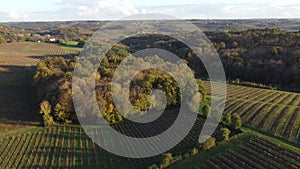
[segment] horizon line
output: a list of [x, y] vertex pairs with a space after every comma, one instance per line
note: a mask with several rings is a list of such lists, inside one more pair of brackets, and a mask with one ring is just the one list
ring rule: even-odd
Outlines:
[[[195, 20], [212, 20], [210, 21], [218, 20], [222, 21], [243, 20], [300, 20], [300, 18], [287, 18], [275, 17], [271, 17], [269, 18], [206, 18], [208, 19], [200, 18], [196, 19], [198, 18], [179, 19], [144, 19], [131, 20], [133, 21], [137, 21], [156, 20], [186, 20], [190, 21]], [[24, 21], [0, 21], [1, 24], [10, 23], [31, 23], [44, 22], [42, 23], [51, 22], [104, 22], [123, 21], [130, 21], [128, 20], [110, 19], [104, 20], [106, 19], [77, 19], [79, 20], [74, 19], [76, 20], [48, 20]]]

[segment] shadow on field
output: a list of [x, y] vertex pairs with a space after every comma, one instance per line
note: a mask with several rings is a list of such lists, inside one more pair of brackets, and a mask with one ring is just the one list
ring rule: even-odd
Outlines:
[[75, 58], [73, 57], [77, 55], [75, 54], [70, 54], [56, 55], [51, 54], [51, 55], [37, 56], [28, 56], [29, 58], [36, 59], [41, 59], [39, 60], [44, 59], [48, 57], [62, 57], [66, 59], [70, 59]]
[[40, 122], [41, 118], [38, 112], [38, 104], [37, 99], [33, 85], [33, 76], [36, 68], [33, 66], [20, 66], [0, 65], [0, 122], [10, 124], [18, 124], [36, 122]]

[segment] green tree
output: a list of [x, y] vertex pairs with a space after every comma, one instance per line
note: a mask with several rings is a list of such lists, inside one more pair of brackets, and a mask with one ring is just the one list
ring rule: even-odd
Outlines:
[[193, 97], [189, 103], [188, 104], [189, 108], [194, 112], [199, 112], [199, 106], [197, 107], [194, 105], [200, 105], [200, 103], [202, 99], [202, 95], [200, 93], [194, 96]]
[[227, 128], [223, 128], [221, 129], [222, 137], [223, 142], [224, 141], [228, 141], [229, 139], [230, 133], [231, 131]]
[[51, 114], [51, 106], [49, 102], [47, 101], [42, 101], [40, 105], [40, 114], [44, 115], [43, 116], [44, 126], [46, 127], [54, 125], [55, 123]]
[[194, 156], [198, 154], [199, 150], [196, 148], [195, 147], [192, 151], [192, 155]]
[[202, 148], [204, 150], [208, 150], [212, 148], [216, 145], [216, 139], [214, 137], [210, 137], [203, 143]]
[[272, 54], [272, 55], [277, 56], [278, 56], [279, 53], [277, 47], [272, 47], [272, 52], [271, 50]]
[[227, 113], [223, 118], [224, 123], [230, 126], [231, 124], [231, 114], [229, 113]]
[[164, 168], [165, 167], [169, 166], [172, 162], [173, 158], [171, 153], [167, 153], [163, 155], [163, 158], [161, 166]]
[[208, 117], [210, 114], [210, 108], [211, 110], [210, 105], [206, 104], [201, 108], [202, 115], [203, 113], [204, 118], [208, 118]]
[[145, 94], [141, 94], [141, 92], [138, 96], [138, 97], [135, 101], [134, 106], [135, 106], [137, 110], [144, 111], [145, 111], [149, 110], [150, 106], [151, 106], [148, 100], [148, 96]]
[[149, 165], [148, 169], [159, 169], [158, 165], [156, 164], [154, 164], [150, 166]]
[[73, 73], [69, 71], [65, 73], [64, 78], [70, 81], [72, 80], [73, 74]]
[[240, 129], [240, 128], [242, 125], [242, 120], [240, 116], [241, 115], [239, 115], [236, 113], [235, 112], [232, 116], [231, 121], [231, 127], [235, 129]]

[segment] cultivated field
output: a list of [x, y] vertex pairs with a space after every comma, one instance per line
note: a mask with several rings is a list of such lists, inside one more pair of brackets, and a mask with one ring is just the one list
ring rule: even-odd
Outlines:
[[[91, 140], [80, 126], [74, 125], [76, 126], [60, 126], [43, 129], [39, 128], [33, 130], [29, 132], [24, 132], [17, 135], [0, 138], [0, 168], [84, 168], [90, 168], [109, 169], [126, 168], [130, 169], [135, 168], [146, 168], [152, 164], [158, 162], [162, 158], [159, 156], [153, 157], [146, 159], [132, 159], [116, 156], [100, 148], [95, 144]], [[141, 128], [130, 123], [123, 123], [114, 125], [115, 129], [123, 133], [137, 137], [144, 137], [162, 132], [169, 126], [172, 124], [173, 120], [170, 120], [177, 114], [171, 113], [175, 115], [170, 118], [164, 118], [155, 125], [147, 125]], [[192, 130], [182, 142], [170, 151], [175, 154], [185, 153], [186, 151], [196, 147], [201, 129], [204, 123], [203, 118], [198, 118]], [[102, 134], [105, 129], [91, 129], [90, 132], [103, 143], [111, 144], [110, 138], [105, 138]], [[118, 144], [114, 144], [115, 148], [127, 149], [132, 147], [123, 144], [122, 140], [117, 140]], [[175, 136], [170, 136], [170, 141], [172, 141], [172, 137], [177, 137]], [[157, 145], [153, 145], [154, 149]]]
[[79, 52], [78, 48], [68, 48], [62, 47], [54, 44], [42, 43], [38, 43], [25, 42], [21, 43], [15, 43], [1, 44], [0, 47], [0, 65], [7, 65], [14, 66], [12, 65], [25, 66], [35, 66], [40, 59], [49, 56], [67, 56], [71, 54], [76, 54]]
[[211, 168], [217, 169], [221, 168], [228, 169], [238, 169], [243, 168], [247, 169], [260, 168], [286, 168], [295, 169], [300, 168], [300, 149], [292, 149], [288, 146], [274, 141], [268, 138], [264, 137], [249, 135], [243, 135], [227, 144], [219, 146], [210, 152], [206, 152], [197, 156], [191, 158], [180, 162], [176, 165], [169, 168], [174, 169], [179, 169], [183, 168], [188, 169], [196, 168], [213, 169]]
[[[270, 133], [298, 142], [300, 142], [300, 94], [288, 92], [284, 92], [275, 90], [271, 90], [249, 87], [233, 85], [227, 85], [227, 99], [224, 114], [229, 113], [238, 113], [242, 118], [244, 122], [254, 128], [261, 129]], [[205, 85], [208, 91], [210, 91], [209, 83], [206, 81]]]

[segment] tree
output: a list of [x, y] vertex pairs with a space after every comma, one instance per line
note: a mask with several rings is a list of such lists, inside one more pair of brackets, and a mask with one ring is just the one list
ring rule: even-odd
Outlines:
[[229, 136], [231, 131], [227, 128], [223, 128], [221, 129], [222, 137], [223, 142], [224, 141], [228, 141], [229, 140]]
[[202, 99], [202, 95], [200, 93], [198, 94], [193, 96], [193, 97], [189, 103], [188, 104], [188, 105], [191, 110], [191, 111], [196, 112], [200, 111], [199, 110], [199, 106], [197, 107], [194, 105], [199, 105]]
[[201, 110], [203, 114], [204, 118], [208, 118], [208, 117], [210, 114], [210, 109], [211, 109], [209, 105], [207, 104], [205, 104], [202, 108]]
[[216, 139], [214, 137], [210, 137], [203, 143], [202, 148], [204, 150], [208, 150], [215, 146], [216, 144]]
[[238, 46], [238, 42], [234, 41], [232, 44], [233, 49], [234, 48], [237, 48]]
[[240, 129], [240, 128], [242, 125], [242, 121], [240, 115], [239, 115], [236, 113], [235, 112], [232, 116], [231, 121], [231, 127], [235, 129]]
[[195, 147], [192, 151], [192, 155], [194, 156], [198, 154], [199, 150], [196, 148]]
[[51, 106], [49, 102], [47, 101], [42, 101], [40, 105], [40, 114], [44, 115], [43, 116], [44, 126], [46, 127], [54, 125], [55, 123], [51, 114]]
[[57, 121], [61, 121], [61, 122], [65, 123], [66, 117], [67, 117], [65, 112], [64, 112], [62, 107], [61, 104], [58, 103], [58, 105], [57, 103], [54, 109], [54, 115]]
[[272, 52], [271, 50], [272, 54], [272, 55], [277, 56], [278, 56], [279, 53], [277, 47], [272, 47]]
[[41, 81], [45, 81], [51, 78], [54, 74], [54, 72], [50, 69], [49, 69], [44, 61], [40, 61], [37, 65], [37, 68], [36, 72], [34, 76], [34, 81], [36, 82]]
[[231, 114], [229, 113], [227, 113], [223, 118], [224, 123], [230, 126], [231, 124]]
[[165, 167], [169, 166], [172, 162], [173, 158], [171, 153], [166, 153], [168, 154], [164, 154], [163, 157], [162, 163], [161, 166]]
[[71, 79], [72, 81], [73, 73], [69, 71], [65, 73], [64, 78], [65, 78], [70, 81]]
[[154, 164], [150, 166], [149, 165], [148, 169], [158, 169], [160, 168], [156, 165], [158, 164]]
[[227, 48], [226, 47], [226, 46], [225, 42], [221, 42], [220, 44], [220, 48], [223, 49]]
[[6, 43], [6, 41], [0, 34], [0, 44]]

